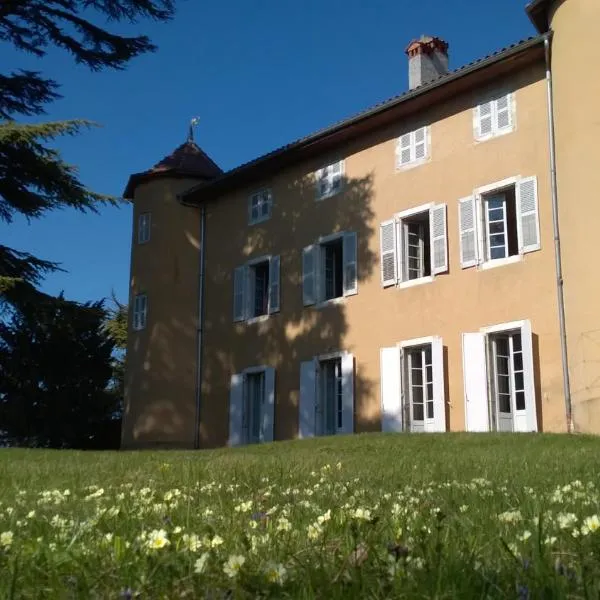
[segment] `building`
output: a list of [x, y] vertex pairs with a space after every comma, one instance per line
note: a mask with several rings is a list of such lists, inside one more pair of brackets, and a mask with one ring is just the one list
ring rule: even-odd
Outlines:
[[595, 37], [600, 15], [598, 0], [534, 0], [526, 9], [540, 34], [449, 73], [447, 43], [425, 36], [408, 45], [410, 91], [356, 116], [225, 173], [190, 140], [149, 171], [131, 176], [124, 196], [133, 201], [134, 223], [131, 263], [130, 330], [127, 361], [123, 447], [210, 447], [329, 434], [374, 431], [600, 431], [600, 275], [582, 268], [594, 264], [592, 243], [600, 224], [600, 150], [600, 120], [596, 108], [600, 87]]

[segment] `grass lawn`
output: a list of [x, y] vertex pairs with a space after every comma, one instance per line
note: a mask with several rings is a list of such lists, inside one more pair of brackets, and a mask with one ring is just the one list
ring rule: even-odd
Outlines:
[[0, 449], [0, 598], [322, 598], [599, 598], [600, 590], [600, 438], [541, 435], [442, 434], [406, 435], [370, 434], [213, 451], [191, 452], [83, 452]]

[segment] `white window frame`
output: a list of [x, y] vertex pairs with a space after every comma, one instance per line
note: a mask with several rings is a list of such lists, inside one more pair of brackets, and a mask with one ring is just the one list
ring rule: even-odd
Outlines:
[[[279, 304], [276, 311], [272, 308], [271, 301], [272, 300], [270, 291], [273, 284], [271, 280], [272, 268], [272, 260], [279, 260], [279, 270], [281, 267], [280, 256], [271, 254], [253, 258], [249, 260], [240, 267], [244, 269], [244, 319], [236, 319], [234, 314], [234, 322], [243, 322], [249, 324], [258, 323], [266, 320], [281, 311], [281, 276], [279, 271], [279, 275], [278, 284]], [[254, 298], [254, 284], [251, 280], [251, 271], [252, 267], [262, 263], [267, 263], [269, 274], [269, 283], [267, 287], [267, 310], [266, 314], [250, 317], [250, 308]], [[234, 290], [234, 305], [235, 303], [235, 288]]]
[[[262, 188], [255, 191], [248, 196], [248, 225], [255, 225], [266, 221], [270, 219], [272, 214], [273, 199], [272, 198], [272, 192], [270, 188]], [[268, 205], [268, 215], [262, 215], [262, 204], [259, 202], [259, 213], [258, 217], [254, 218], [252, 213], [253, 211], [253, 201], [255, 198], [259, 198]]]
[[[431, 130], [430, 126], [424, 126], [412, 131], [404, 133], [397, 138], [396, 145], [395, 161], [396, 171], [401, 171], [419, 166], [431, 160]], [[425, 152], [423, 158], [416, 158], [416, 152], [417, 143], [416, 140], [416, 134], [424, 129], [424, 138]], [[410, 158], [408, 162], [402, 162], [402, 152], [405, 148], [409, 150]], [[410, 137], [408, 146], [402, 144], [403, 140], [406, 136]]]
[[[133, 304], [132, 327], [134, 331], [140, 331], [146, 328], [147, 323], [148, 301], [148, 297], [147, 293], [143, 292], [135, 295]], [[138, 302], [141, 303], [143, 298], [143, 306], [138, 306]]]
[[[516, 94], [513, 92], [507, 92], [493, 97], [489, 99], [485, 99], [473, 108], [473, 124], [474, 138], [476, 142], [482, 142], [511, 133], [516, 129], [516, 114], [517, 110], [516, 103]], [[481, 105], [491, 103], [491, 118], [492, 124], [490, 134], [480, 135], [480, 118], [479, 114]], [[498, 100], [508, 97], [510, 120], [510, 126], [501, 128], [498, 125]]]
[[150, 241], [151, 229], [151, 212], [145, 212], [138, 215], [137, 242], [139, 244], [145, 244]]
[[[315, 197], [317, 201], [323, 200], [334, 196], [338, 194], [342, 191], [344, 186], [345, 164], [345, 159], [341, 159], [325, 165], [317, 170], [314, 175], [315, 179]], [[328, 183], [328, 189], [325, 193], [321, 192], [321, 187], [320, 183], [324, 178]], [[339, 165], [339, 174], [334, 174], [332, 169], [335, 165]], [[339, 180], [340, 184], [337, 189], [333, 189], [333, 183], [336, 179]]]

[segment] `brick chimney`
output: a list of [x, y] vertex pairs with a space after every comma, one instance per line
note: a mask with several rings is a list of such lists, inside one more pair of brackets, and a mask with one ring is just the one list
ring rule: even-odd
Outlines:
[[411, 90], [428, 83], [437, 78], [448, 73], [448, 43], [440, 38], [422, 35], [418, 40], [413, 40], [406, 49], [406, 53], [409, 58], [409, 89]]

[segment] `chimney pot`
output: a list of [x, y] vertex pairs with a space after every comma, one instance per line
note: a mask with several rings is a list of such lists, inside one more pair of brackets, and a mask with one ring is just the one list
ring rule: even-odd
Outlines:
[[413, 40], [407, 47], [405, 51], [409, 58], [409, 89], [411, 90], [430, 82], [439, 77], [448, 73], [448, 43], [441, 39], [436, 37], [422, 35], [419, 39]]

